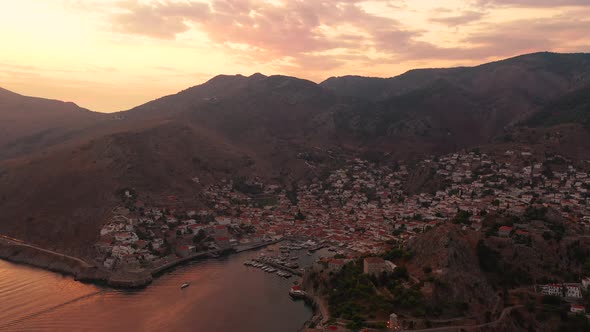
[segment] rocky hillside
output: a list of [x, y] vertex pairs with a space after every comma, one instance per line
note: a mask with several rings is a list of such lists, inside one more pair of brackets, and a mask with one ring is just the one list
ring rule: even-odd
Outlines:
[[480, 314], [493, 307], [501, 300], [497, 291], [480, 268], [476, 248], [479, 234], [471, 230], [462, 230], [458, 225], [448, 224], [431, 230], [422, 236], [416, 238], [408, 247], [415, 255], [409, 265], [411, 274], [427, 279], [424, 271], [430, 270], [434, 280], [431, 300], [433, 304], [452, 313], [460, 307], [466, 308], [467, 314]]

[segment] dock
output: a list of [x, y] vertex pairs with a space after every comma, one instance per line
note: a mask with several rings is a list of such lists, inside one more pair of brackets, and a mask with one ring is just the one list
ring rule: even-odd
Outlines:
[[294, 269], [289, 268], [282, 265], [271, 262], [265, 261], [258, 259], [251, 259], [254, 261], [258, 263], [270, 266], [275, 268], [281, 270], [288, 272], [294, 275], [301, 276], [304, 274], [301, 271]]

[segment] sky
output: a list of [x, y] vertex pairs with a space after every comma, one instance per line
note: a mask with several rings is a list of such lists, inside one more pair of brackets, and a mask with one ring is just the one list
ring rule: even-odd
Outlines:
[[392, 77], [414, 68], [425, 68], [475, 65], [522, 54], [540, 51], [569, 52], [590, 52], [590, 0], [291, 0], [0, 0], [0, 87], [22, 94], [74, 102], [83, 107], [102, 112], [121, 111], [204, 82], [217, 74], [235, 74], [250, 75], [255, 73], [292, 75], [318, 82], [332, 76], [354, 75]]

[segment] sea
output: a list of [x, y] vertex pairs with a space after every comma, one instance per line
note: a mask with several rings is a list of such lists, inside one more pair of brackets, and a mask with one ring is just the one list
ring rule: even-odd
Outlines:
[[[71, 277], [24, 265], [15, 264], [0, 260], [0, 331], [172, 331], [259, 332], [298, 331], [312, 315], [312, 309], [300, 301], [293, 301], [287, 293], [298, 277], [286, 279], [243, 264], [244, 261], [264, 255], [276, 255], [279, 244], [267, 248], [231, 255], [227, 257], [195, 261], [177, 268], [155, 279], [151, 285], [141, 290], [117, 290], [106, 287], [78, 282]], [[323, 251], [307, 256], [305, 249], [291, 254], [297, 255], [301, 266], [310, 265]], [[186, 282], [190, 283], [189, 287], [181, 290], [180, 286]]]

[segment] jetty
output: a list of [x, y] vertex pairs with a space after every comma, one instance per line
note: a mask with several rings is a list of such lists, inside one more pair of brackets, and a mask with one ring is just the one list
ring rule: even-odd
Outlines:
[[270, 266], [275, 268], [281, 270], [288, 272], [294, 275], [301, 276], [304, 274], [301, 271], [283, 266], [283, 265], [268, 261], [257, 259], [253, 259], [255, 262]]

